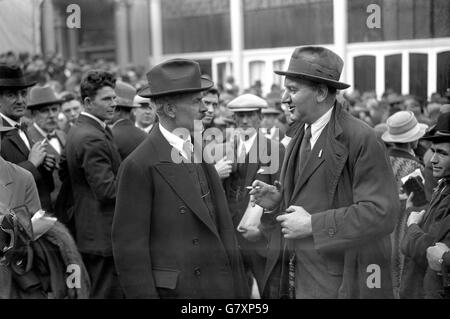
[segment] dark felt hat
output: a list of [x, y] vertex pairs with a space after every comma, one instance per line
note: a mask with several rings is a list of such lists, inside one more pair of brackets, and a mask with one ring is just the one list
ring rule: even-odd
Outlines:
[[275, 71], [276, 74], [290, 77], [306, 79], [318, 83], [324, 83], [331, 87], [341, 90], [349, 88], [350, 85], [340, 82], [339, 81], [344, 64], [342, 59], [337, 54], [330, 50], [323, 47], [305, 46], [296, 48], [292, 54], [289, 66], [287, 71]]
[[11, 65], [3, 63], [0, 63], [0, 88], [27, 88], [32, 86], [37, 83], [29, 80], [23, 73], [22, 69], [17, 65]]
[[139, 90], [138, 94], [139, 96], [148, 98], [167, 95], [183, 93], [192, 93], [206, 90], [212, 87], [214, 83], [210, 80], [201, 76], [201, 72], [199, 64], [193, 60], [183, 59], [173, 59], [155, 66], [147, 73], [148, 85]]
[[428, 131], [422, 139], [424, 140], [428, 140], [436, 144], [450, 142], [450, 112], [448, 113], [444, 113], [440, 115], [438, 119], [437, 124]]

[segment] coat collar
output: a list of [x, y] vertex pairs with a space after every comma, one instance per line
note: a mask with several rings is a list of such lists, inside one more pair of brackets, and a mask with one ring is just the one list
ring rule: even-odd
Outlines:
[[[159, 162], [155, 164], [155, 167], [165, 181], [171, 186], [174, 191], [198, 217], [201, 220], [206, 224], [211, 231], [219, 237], [216, 226], [213, 223], [206, 206], [201, 199], [201, 195], [197, 190], [188, 171], [187, 165], [182, 163], [178, 164], [173, 162], [171, 155], [173, 150], [177, 152], [174, 148], [172, 148], [162, 134], [158, 125], [151, 131], [149, 139], [153, 145], [153, 150], [158, 150], [157, 154]], [[214, 173], [205, 165], [206, 169], [206, 173], [210, 176]]]

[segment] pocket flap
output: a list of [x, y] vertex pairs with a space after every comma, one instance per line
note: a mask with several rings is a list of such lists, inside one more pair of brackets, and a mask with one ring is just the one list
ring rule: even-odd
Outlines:
[[178, 270], [171, 269], [165, 268], [153, 268], [153, 274], [155, 282], [155, 286], [159, 288], [175, 289], [177, 285], [177, 282], [180, 271]]

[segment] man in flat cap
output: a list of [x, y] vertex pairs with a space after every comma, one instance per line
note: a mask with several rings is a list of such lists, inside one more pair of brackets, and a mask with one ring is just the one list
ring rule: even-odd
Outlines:
[[149, 98], [144, 98], [136, 94], [133, 101], [133, 104], [141, 106], [134, 109], [135, 126], [143, 131], [147, 134], [149, 134], [153, 127], [157, 119], [155, 110], [155, 106], [151, 102]]
[[[211, 81], [201, 78], [199, 63], [190, 60], [173, 59], [153, 67], [147, 74], [149, 86], [140, 91], [139, 95], [151, 98], [156, 107], [159, 122], [150, 133], [149, 137], [123, 162], [119, 174], [118, 196], [114, 219], [112, 237], [114, 257], [121, 284], [127, 298], [249, 298], [243, 266], [234, 229], [221, 183], [214, 167], [203, 162], [200, 152], [196, 152], [198, 144], [202, 144], [201, 133], [194, 141], [191, 136], [201, 132], [202, 120], [206, 111], [201, 92], [213, 86]], [[199, 129], [194, 129], [195, 125], [199, 125]]]
[[142, 130], [136, 127], [131, 120], [131, 114], [132, 110], [142, 107], [138, 104], [133, 102], [136, 92], [135, 88], [129, 84], [117, 80], [115, 90], [117, 96], [116, 100], [116, 104], [113, 117], [111, 121], [112, 125], [112, 132], [114, 139], [122, 160], [123, 160], [137, 148], [148, 135]]
[[277, 74], [286, 76], [282, 102], [288, 106], [293, 120], [302, 124], [292, 139], [287, 150], [280, 177], [281, 186], [271, 185], [255, 180], [251, 194], [255, 196], [255, 202], [267, 209], [262, 217], [263, 228], [271, 233], [263, 287], [263, 297], [318, 298], [393, 298], [390, 274], [390, 237], [399, 208], [399, 202], [396, 185], [384, 146], [370, 127], [348, 114], [336, 99], [336, 91], [350, 86], [339, 81], [343, 65], [342, 59], [333, 52], [323, 47], [300, 47], [295, 49], [286, 72], [276, 71]]
[[260, 130], [262, 116], [260, 111], [268, 108], [268, 104], [264, 99], [252, 94], [244, 94], [232, 100], [227, 106], [232, 113], [237, 126], [232, 144], [233, 154], [226, 157], [233, 160], [232, 171], [229, 177], [224, 179], [223, 183], [235, 229], [236, 229], [247, 272], [250, 278], [255, 278], [257, 284], [261, 287], [265, 265], [265, 252], [266, 244], [258, 228], [258, 223], [254, 223], [243, 221], [243, 217], [258, 213], [249, 207], [250, 196], [247, 187], [251, 185], [253, 181], [257, 179], [268, 184], [273, 184], [278, 180], [284, 155], [284, 147], [277, 142], [267, 139]]

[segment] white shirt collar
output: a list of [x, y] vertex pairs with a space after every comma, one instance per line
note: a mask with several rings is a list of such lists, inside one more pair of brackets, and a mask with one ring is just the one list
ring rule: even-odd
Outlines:
[[8, 117], [2, 113], [0, 113], [0, 116], [4, 119], [13, 127], [17, 126], [15, 125], [20, 125], [20, 123], [13, 120]]
[[101, 125], [104, 130], [106, 127], [106, 123], [105, 123], [95, 116], [89, 113], [83, 111], [82, 113], [81, 111], [81, 114], [91, 118], [92, 119], [93, 119]]
[[[311, 137], [310, 141], [311, 145], [311, 149], [313, 149], [315, 144], [316, 143], [327, 124], [330, 122], [332, 114], [334, 107], [332, 107], [323, 115], [311, 125]], [[306, 131], [306, 127], [305, 125], [305, 129]]]
[[183, 149], [183, 148], [185, 141], [187, 141], [191, 142], [191, 138], [190, 136], [185, 140], [175, 135], [166, 129], [165, 129], [161, 123], [159, 123], [159, 127], [161, 132], [164, 137], [169, 143], [170, 145], [181, 153], [183, 157], [188, 158], [187, 154], [186, 153]]
[[136, 123], [135, 122], [135, 126], [140, 129], [147, 133], [148, 134], [152, 128], [153, 126], [153, 124], [150, 125], [146, 128], [144, 128], [140, 126]]
[[239, 136], [238, 152], [240, 152], [242, 146], [242, 142], [244, 145], [246, 154], [248, 154], [250, 151], [255, 141], [258, 134], [255, 134], [247, 140], [245, 141], [244, 142], [241, 136]]

